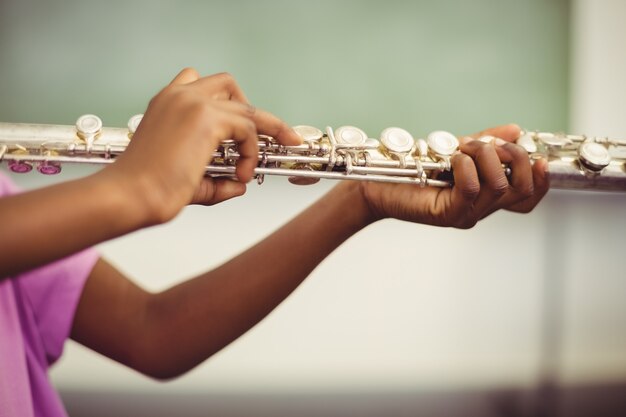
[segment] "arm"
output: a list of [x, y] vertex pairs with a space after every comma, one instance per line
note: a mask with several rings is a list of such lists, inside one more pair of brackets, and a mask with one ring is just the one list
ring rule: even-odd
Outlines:
[[[189, 370], [234, 340], [262, 319], [296, 288], [325, 257], [343, 242], [370, 222], [370, 216], [357, 184], [345, 183], [338, 186], [305, 211], [264, 240], [222, 266], [158, 294], [149, 294], [134, 285], [109, 265], [102, 261], [96, 267], [88, 280], [76, 313], [72, 334], [72, 338], [88, 347], [146, 374], [158, 378], [171, 378]], [[309, 245], [313, 238], [316, 244]]]
[[[500, 144], [498, 150], [494, 145], [468, 141], [465, 155], [457, 155], [453, 161], [456, 185], [452, 190], [421, 189], [411, 185], [405, 186], [346, 182], [340, 184], [312, 206], [260, 243], [220, 267], [158, 294], [150, 294], [137, 287], [106, 263], [100, 262], [89, 279], [78, 308], [72, 333], [74, 340], [148, 375], [158, 378], [170, 378], [184, 373], [218, 351], [257, 323], [293, 291], [322, 260], [344, 241], [375, 220], [387, 217], [395, 217], [416, 222], [467, 228], [497, 208], [525, 209], [533, 207], [547, 189], [546, 177], [541, 164], [532, 171], [527, 157], [521, 158], [523, 151]], [[515, 173], [509, 184], [502, 171], [501, 160], [511, 162]], [[511, 125], [498, 134], [512, 141], [519, 129]], [[478, 170], [482, 175], [479, 182]]]
[[[251, 106], [233, 79], [225, 73], [201, 79], [194, 70], [188, 69], [183, 71], [151, 101], [144, 118], [126, 151], [110, 166], [90, 177], [50, 187], [0, 199], [0, 280], [55, 260], [95, 244], [147, 226], [165, 222], [174, 217], [184, 205], [191, 203], [210, 205], [244, 193], [246, 181], [250, 179], [257, 162], [257, 132], [270, 134], [285, 144], [297, 144], [301, 140], [286, 124], [274, 116]], [[242, 182], [220, 179], [203, 178], [204, 169], [219, 142], [230, 137], [238, 141], [243, 158], [237, 163], [237, 176]]]
[[133, 185], [129, 183], [114, 184], [97, 175], [0, 199], [0, 218], [2, 222], [0, 237], [0, 280], [26, 270], [45, 264], [73, 253], [102, 241], [116, 237], [141, 227], [145, 215], [133, 196]]

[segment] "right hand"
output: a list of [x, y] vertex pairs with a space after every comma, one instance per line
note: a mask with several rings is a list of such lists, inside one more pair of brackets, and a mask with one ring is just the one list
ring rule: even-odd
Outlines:
[[[147, 208], [145, 224], [158, 224], [170, 220], [187, 204], [211, 205], [245, 193], [245, 183], [251, 179], [258, 160], [258, 133], [271, 135], [284, 145], [298, 145], [302, 140], [286, 123], [269, 113], [256, 108], [251, 105], [231, 75], [224, 73], [201, 78], [195, 69], [186, 68], [178, 76], [152, 99], [138, 128], [125, 152], [103, 174], [115, 177], [116, 181], [131, 185], [131, 195]], [[204, 175], [206, 166], [212, 159], [212, 154], [222, 140], [232, 139], [238, 142], [238, 149], [241, 155], [236, 167], [237, 181], [225, 178], [214, 179]]]
[[[522, 132], [518, 125], [505, 125], [485, 130], [469, 137], [461, 138], [460, 153], [454, 155], [451, 162], [454, 176], [454, 186], [450, 188], [426, 187], [422, 188], [411, 184], [388, 184], [372, 182], [364, 182], [359, 185], [372, 221], [389, 217], [418, 223], [466, 229], [472, 227], [481, 219], [500, 209], [524, 213], [530, 212], [549, 190], [549, 180], [547, 172], [547, 161], [542, 159], [531, 165], [527, 152], [520, 146], [514, 143]], [[476, 139], [483, 136], [493, 136], [500, 139], [489, 143], [485, 143]], [[510, 164], [512, 172], [510, 177], [506, 176], [502, 167], [502, 163]]]

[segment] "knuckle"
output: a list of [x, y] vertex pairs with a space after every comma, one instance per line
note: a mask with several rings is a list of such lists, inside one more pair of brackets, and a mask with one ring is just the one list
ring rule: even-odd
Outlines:
[[213, 76], [221, 82], [227, 85], [235, 85], [236, 83], [235, 79], [233, 75], [227, 72], [223, 72], [216, 74]]
[[452, 164], [453, 168], [469, 169], [473, 167], [474, 167], [474, 162], [472, 158], [468, 155], [463, 153], [458, 153], [452, 157]]
[[505, 145], [509, 151], [515, 157], [521, 158], [522, 157], [527, 157], [528, 153], [523, 147], [514, 143], [507, 142]]
[[194, 67], [188, 66], [182, 69], [181, 73], [190, 73], [194, 75], [198, 75], [199, 74], [197, 70]]
[[520, 190], [519, 189], [519, 193], [523, 199], [529, 198], [533, 196], [534, 194], [534, 185], [532, 184], [528, 184]]
[[256, 126], [254, 122], [252, 120], [246, 119], [244, 122], [244, 128], [247, 135], [251, 137], [255, 137], [256, 139]]
[[507, 193], [509, 189], [509, 184], [505, 177], [501, 177], [503, 178], [498, 178], [491, 186], [490, 188], [492, 192], [492, 194], [496, 197], [500, 197]]
[[475, 145], [477, 149], [476, 152], [476, 160], [480, 160], [484, 159], [488, 157], [490, 153], [494, 151], [492, 146], [490, 146], [485, 143], [478, 141], [476, 141], [476, 145]]
[[245, 116], [249, 118], [250, 118], [254, 117], [257, 111], [256, 107], [254, 105], [250, 104], [243, 104], [245, 107]]
[[216, 74], [215, 73], [215, 77], [218, 77], [224, 80], [234, 80], [234, 78], [232, 74], [228, 72], [221, 72]]
[[513, 161], [513, 163], [530, 165], [530, 160], [528, 152], [521, 146], [513, 143], [507, 143], [503, 146], [510, 155]]
[[189, 105], [197, 101], [197, 99], [189, 92], [185, 89], [178, 86], [167, 86], [152, 99], [150, 103], [152, 105], [163, 105], [172, 108], [177, 111], [182, 110], [186, 110]]
[[476, 199], [480, 192], [481, 186], [480, 188], [480, 183], [477, 181], [472, 181], [461, 188], [460, 190], [462, 197], [466, 200], [472, 201]]
[[530, 163], [529, 154], [529, 153], [525, 148], [518, 144], [514, 143], [507, 143], [507, 145], [510, 149], [511, 153], [520, 158], [528, 159]]

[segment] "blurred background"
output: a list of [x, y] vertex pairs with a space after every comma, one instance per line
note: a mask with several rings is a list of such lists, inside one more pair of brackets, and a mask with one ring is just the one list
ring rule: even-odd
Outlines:
[[[626, 195], [552, 190], [532, 214], [497, 213], [467, 232], [389, 221], [379, 222], [355, 236], [324, 261], [292, 296], [255, 328], [190, 373], [170, 383], [155, 382], [71, 342], [51, 374], [72, 416], [148, 415], [209, 416], [410, 416], [553, 416], [626, 415], [626, 283], [623, 259]], [[232, 72], [254, 105], [271, 111], [293, 124], [360, 126], [374, 138], [387, 126], [400, 126], [420, 137], [439, 128], [462, 134], [513, 121], [530, 129], [626, 137], [626, 55], [624, 51], [626, 3], [620, 0], [328, 1], [184, 1], [0, 0], [0, 121], [72, 124], [80, 114], [97, 113], [108, 126], [124, 126], [131, 115], [143, 112], [150, 98], [182, 68], [191, 65], [204, 74]], [[330, 181], [307, 187], [295, 187], [282, 178], [268, 178], [261, 187], [251, 183], [246, 196], [211, 208], [189, 207], [172, 222], [99, 245], [101, 254], [144, 287], [157, 292], [227, 260], [268, 234], [334, 186]], [[89, 174], [90, 168], [67, 166], [59, 177], [13, 176], [22, 187], [30, 188]]]

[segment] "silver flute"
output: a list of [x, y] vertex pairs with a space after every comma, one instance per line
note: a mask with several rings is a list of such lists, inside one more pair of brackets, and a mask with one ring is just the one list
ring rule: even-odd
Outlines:
[[[322, 179], [356, 180], [412, 184], [420, 186], [452, 187], [451, 158], [459, 149], [459, 139], [447, 131], [434, 131], [424, 139], [416, 139], [406, 130], [394, 126], [383, 130], [379, 139], [370, 138], [363, 130], [352, 126], [345, 126], [334, 129], [327, 127], [325, 131], [309, 126], [295, 126], [294, 130], [303, 138], [303, 144], [295, 146], [284, 146], [269, 136], [259, 135], [258, 165], [255, 169], [255, 178], [261, 185], [265, 175], [287, 176], [292, 183], [303, 185], [312, 184]], [[34, 166], [42, 174], [50, 175], [60, 173], [62, 165], [68, 163], [91, 164], [110, 164], [127, 148], [142, 119], [142, 114], [130, 118], [127, 128], [105, 128], [97, 116], [88, 114], [80, 117], [74, 126], [37, 124], [0, 123], [0, 162], [6, 162], [11, 172], [28, 173]], [[516, 142], [527, 151], [531, 162], [544, 157], [548, 162], [551, 187], [566, 189], [585, 189], [626, 192], [626, 140], [580, 135], [528, 131], [523, 133]], [[211, 162], [206, 167], [206, 175], [234, 177], [239, 156], [236, 141], [225, 140], [214, 150]], [[493, 137], [486, 136], [479, 139], [486, 142], [491, 141]], [[510, 168], [503, 164], [503, 168], [509, 176]]]

